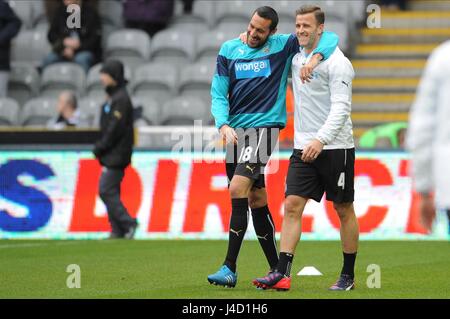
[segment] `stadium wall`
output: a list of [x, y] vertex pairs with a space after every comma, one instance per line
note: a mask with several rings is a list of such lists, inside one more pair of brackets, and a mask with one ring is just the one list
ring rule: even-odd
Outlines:
[[[109, 229], [105, 208], [98, 196], [98, 184], [101, 168], [90, 152], [77, 150], [0, 151], [0, 238], [45, 239], [98, 239], [107, 237]], [[122, 186], [123, 199], [130, 213], [139, 218], [140, 226], [136, 235], [136, 239], [227, 239], [230, 204], [222, 154], [202, 153], [178, 153], [143, 151], [136, 151], [133, 156], [132, 167], [128, 167]], [[448, 223], [440, 218], [432, 234], [426, 234], [419, 223], [418, 212], [419, 196], [412, 191], [412, 181], [408, 173], [409, 155], [405, 153], [357, 152], [355, 168], [355, 208], [359, 221], [362, 240], [414, 240], [421, 239], [442, 240], [448, 237]], [[323, 199], [321, 203], [311, 202], [307, 204], [303, 218], [303, 240], [339, 240], [339, 220], [331, 205]], [[281, 230], [284, 193], [284, 184], [290, 153], [281, 152], [276, 154], [267, 169], [267, 186], [270, 206], [277, 231]], [[256, 239], [251, 221], [245, 238]]]

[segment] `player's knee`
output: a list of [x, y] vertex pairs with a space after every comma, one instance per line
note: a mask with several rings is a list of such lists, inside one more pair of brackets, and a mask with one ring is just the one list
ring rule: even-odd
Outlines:
[[263, 207], [267, 205], [267, 197], [263, 194], [257, 192], [251, 191], [253, 192], [250, 192], [248, 197], [249, 203], [250, 208], [254, 209]]
[[354, 213], [353, 204], [351, 203], [333, 203], [334, 208], [336, 211], [340, 219], [343, 220], [350, 218], [356, 213]]
[[256, 197], [249, 197], [249, 204], [250, 208], [254, 209], [263, 207], [267, 205], [267, 201], [264, 198], [260, 197], [254, 198]]
[[248, 196], [248, 192], [246, 187], [245, 186], [238, 183], [235, 183], [231, 182], [230, 185], [229, 190], [231, 198], [241, 198], [246, 197]]
[[285, 202], [285, 208], [284, 217], [287, 218], [301, 218], [302, 214], [302, 206], [298, 201], [287, 198]]

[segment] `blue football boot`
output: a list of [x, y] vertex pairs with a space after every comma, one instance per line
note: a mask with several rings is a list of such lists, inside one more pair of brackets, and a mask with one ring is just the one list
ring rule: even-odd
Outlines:
[[232, 272], [226, 265], [223, 265], [217, 272], [208, 276], [207, 279], [210, 284], [218, 285], [227, 287], [231, 288], [235, 287], [235, 286], [237, 282], [237, 274]]

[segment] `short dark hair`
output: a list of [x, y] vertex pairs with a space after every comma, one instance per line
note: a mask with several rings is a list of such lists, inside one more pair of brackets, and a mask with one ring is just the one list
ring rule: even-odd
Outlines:
[[267, 19], [271, 21], [270, 30], [271, 31], [275, 30], [278, 24], [279, 20], [277, 12], [271, 7], [267, 6], [264, 6], [257, 8], [254, 12], [252, 16], [256, 13], [262, 18]]
[[298, 15], [302, 15], [312, 13], [314, 13], [316, 21], [317, 21], [319, 25], [325, 23], [325, 15], [321, 8], [317, 6], [311, 5], [303, 5], [297, 10], [296, 11], [296, 16]]

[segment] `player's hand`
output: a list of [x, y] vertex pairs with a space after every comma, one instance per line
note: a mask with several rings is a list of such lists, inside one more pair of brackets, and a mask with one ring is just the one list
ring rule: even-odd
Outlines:
[[310, 81], [312, 78], [313, 67], [310, 66], [309, 63], [308, 63], [300, 69], [300, 77], [301, 81], [304, 85], [305, 82], [310, 82]]
[[244, 33], [241, 33], [239, 37], [242, 42], [242, 43], [246, 44], [247, 42], [248, 37], [247, 32], [242, 32]]
[[74, 56], [74, 52], [72, 48], [68, 47], [66, 47], [65, 49], [64, 47], [63, 53], [62, 55], [66, 58], [70, 60], [72, 60]]
[[302, 83], [309, 82], [312, 78], [312, 74], [315, 67], [319, 64], [322, 59], [322, 55], [318, 53], [317, 53], [312, 56], [310, 60], [306, 65], [301, 68], [300, 73], [300, 78], [302, 82]]
[[63, 43], [65, 47], [69, 47], [73, 49], [73, 50], [77, 50], [79, 48], [81, 44], [79, 39], [74, 38], [70, 37], [66, 37], [63, 41]]
[[75, 50], [79, 49], [81, 45], [81, 43], [79, 39], [75, 38], [72, 40], [72, 44], [71, 47]]
[[420, 208], [421, 216], [420, 221], [423, 226], [427, 231], [431, 231], [433, 222], [436, 216], [436, 206], [435, 208], [433, 197], [429, 194], [423, 194], [421, 200], [420, 204]]
[[301, 159], [305, 162], [311, 163], [312, 162], [316, 159], [322, 151], [324, 146], [319, 140], [315, 139], [309, 143], [303, 150]]
[[227, 125], [223, 125], [220, 129], [219, 131], [223, 139], [225, 140], [226, 144], [233, 143], [233, 144], [237, 144], [237, 135], [234, 129], [230, 127]]
[[66, 47], [71, 47], [72, 39], [73, 38], [67, 37], [63, 39], [63, 45]]

